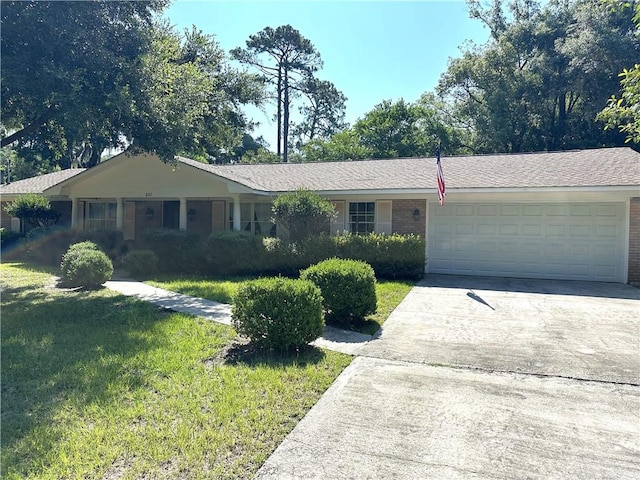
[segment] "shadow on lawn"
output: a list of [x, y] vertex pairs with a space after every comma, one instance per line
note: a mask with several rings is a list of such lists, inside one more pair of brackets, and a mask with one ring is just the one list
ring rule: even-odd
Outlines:
[[[123, 364], [142, 352], [159, 347], [167, 342], [166, 338], [150, 333], [164, 316], [154, 307], [126, 297], [103, 296], [99, 293], [49, 291], [45, 288], [32, 287], [7, 288], [3, 293], [2, 321], [1, 382], [2, 412], [2, 461], [5, 470], [26, 471], [38, 463], [37, 456], [50, 449], [60, 440], [60, 411], [64, 408], [81, 409], [88, 405], [106, 405], [127, 390], [131, 391], [145, 384], [143, 376], [124, 369]], [[31, 443], [37, 446], [36, 451], [32, 451]]]
[[251, 343], [245, 338], [239, 337], [224, 348], [214, 357], [206, 361], [209, 363], [217, 365], [245, 365], [251, 367], [262, 366], [267, 365], [275, 367], [284, 367], [292, 365], [296, 365], [302, 367], [320, 362], [324, 359], [325, 353], [320, 349], [311, 345], [301, 348], [296, 351], [283, 352], [268, 350], [258, 347]]

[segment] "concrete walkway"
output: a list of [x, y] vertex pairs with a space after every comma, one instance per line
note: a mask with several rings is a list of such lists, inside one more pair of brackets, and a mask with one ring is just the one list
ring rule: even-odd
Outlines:
[[[231, 305], [186, 295], [155, 287], [134, 280], [119, 272], [113, 275], [112, 280], [105, 283], [105, 287], [125, 295], [135, 297], [163, 308], [177, 312], [189, 314], [208, 319], [215, 322], [231, 326]], [[324, 330], [323, 336], [311, 343], [315, 346], [351, 355], [357, 355], [366, 344], [372, 339], [372, 335], [367, 335], [356, 332], [347, 331], [327, 326]]]

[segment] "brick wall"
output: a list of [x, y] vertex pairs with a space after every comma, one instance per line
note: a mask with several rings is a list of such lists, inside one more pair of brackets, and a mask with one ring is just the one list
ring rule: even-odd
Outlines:
[[[392, 207], [392, 232], [400, 234], [415, 234], [424, 237], [426, 226], [426, 200], [394, 200]], [[414, 212], [417, 208], [419, 215], [417, 221], [414, 217]]]
[[636, 198], [632, 198], [630, 204], [629, 239], [629, 253], [628, 276], [628, 283], [640, 283], [640, 197]]

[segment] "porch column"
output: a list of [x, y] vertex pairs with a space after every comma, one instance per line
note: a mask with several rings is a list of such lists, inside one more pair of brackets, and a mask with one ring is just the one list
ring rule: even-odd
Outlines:
[[78, 227], [78, 199], [75, 197], [72, 198], [71, 213], [71, 228], [74, 229]]
[[184, 198], [180, 198], [179, 221], [179, 229], [185, 231], [183, 230], [187, 230], [187, 202], [186, 198], [182, 197]]
[[233, 215], [233, 230], [240, 231], [242, 223], [241, 222], [241, 215], [240, 200], [239, 196], [233, 198], [233, 207], [234, 208]]
[[119, 197], [118, 199], [117, 197], [116, 216], [116, 230], [119, 231], [123, 231], [124, 229], [124, 205], [123, 198]]

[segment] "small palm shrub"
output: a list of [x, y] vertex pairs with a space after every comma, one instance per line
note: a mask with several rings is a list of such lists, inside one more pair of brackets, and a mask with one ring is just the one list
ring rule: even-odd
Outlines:
[[257, 346], [268, 349], [283, 351], [301, 348], [322, 335], [324, 322], [322, 312], [322, 297], [319, 289], [310, 281], [277, 277], [248, 281], [241, 285], [233, 300], [232, 321], [237, 332], [247, 337]]
[[158, 256], [151, 250], [130, 250], [122, 259], [122, 267], [134, 276], [143, 276], [157, 273], [158, 269]]
[[97, 246], [92, 242], [87, 241], [71, 245], [63, 257], [61, 265], [61, 270], [62, 280], [70, 286], [74, 287], [97, 288], [110, 279], [113, 273], [113, 266], [111, 261], [105, 253], [99, 250]]
[[343, 326], [349, 326], [353, 320], [360, 320], [375, 312], [377, 308], [377, 301], [375, 285], [376, 280], [374, 272], [371, 266], [364, 262], [355, 260], [333, 258], [321, 262], [302, 271], [300, 277], [312, 282], [320, 288], [324, 300], [323, 304], [327, 321]]

